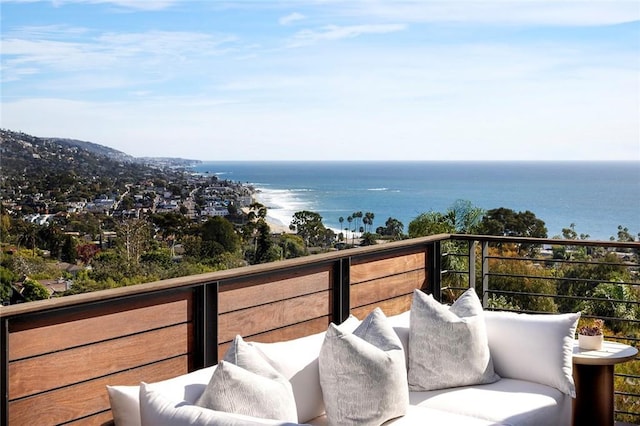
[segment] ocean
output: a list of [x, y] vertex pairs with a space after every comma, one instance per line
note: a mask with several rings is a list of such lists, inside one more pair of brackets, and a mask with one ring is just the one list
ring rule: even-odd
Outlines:
[[322, 216], [324, 225], [335, 230], [341, 229], [339, 218], [345, 218], [342, 228], [347, 226], [347, 217], [358, 211], [374, 213], [373, 229], [383, 225], [390, 216], [404, 223], [404, 231], [408, 232], [408, 224], [421, 213], [433, 211], [444, 213], [457, 200], [470, 201], [473, 205], [487, 210], [502, 207], [518, 211], [531, 211], [546, 224], [549, 237], [560, 236], [562, 229], [574, 224], [576, 232], [590, 235], [590, 239], [605, 240], [617, 235], [618, 225], [626, 227], [634, 237], [640, 232], [640, 163], [636, 162], [350, 162], [346, 161], [324, 162], [205, 162], [193, 168], [196, 172], [216, 174], [219, 178], [251, 184], [260, 191], [255, 198], [268, 208], [268, 215], [271, 220], [288, 226], [295, 212], [305, 210], [317, 212]]

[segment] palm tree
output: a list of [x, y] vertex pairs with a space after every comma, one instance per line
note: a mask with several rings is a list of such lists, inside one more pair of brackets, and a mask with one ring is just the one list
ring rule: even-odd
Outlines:
[[354, 231], [359, 229], [359, 226], [360, 220], [363, 216], [362, 210], [357, 212], [354, 212], [352, 215], [355, 220], [355, 222]]
[[[352, 216], [348, 216], [347, 219], [348, 224], [349, 222], [349, 231], [352, 231], [351, 224], [353, 222], [353, 218]], [[351, 234], [352, 238], [352, 245], [353, 243], [353, 233]]]
[[373, 225], [374, 213], [370, 212], [366, 212], [364, 215], [363, 223], [365, 224], [365, 233], [367, 230], [367, 225], [368, 227], [368, 232], [371, 232], [373, 228]]

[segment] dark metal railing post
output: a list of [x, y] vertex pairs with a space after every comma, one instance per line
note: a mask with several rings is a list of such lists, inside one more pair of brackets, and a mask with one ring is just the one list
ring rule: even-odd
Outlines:
[[351, 258], [347, 257], [338, 260], [334, 265], [333, 278], [334, 276], [333, 289], [332, 323], [340, 324], [347, 319], [350, 313], [350, 274]]
[[441, 242], [439, 241], [435, 241], [426, 247], [428, 263], [427, 266], [427, 271], [429, 287], [429, 291], [438, 302], [442, 300], [441, 290], [442, 270], [441, 263], [442, 265]]
[[483, 299], [482, 297], [483, 307], [486, 309], [488, 305], [489, 287], [489, 258], [488, 260], [489, 252], [489, 246], [488, 241], [482, 241], [482, 289]]
[[204, 284], [195, 288], [195, 296], [196, 300], [194, 324], [195, 341], [194, 368], [197, 369], [207, 367], [214, 365], [218, 362], [218, 302], [219, 282], [216, 282]]
[[476, 288], [476, 256], [475, 254], [478, 241], [470, 241], [468, 247], [468, 282], [469, 288]]
[[9, 398], [8, 391], [8, 362], [9, 358], [8, 323], [8, 319], [3, 319], [1, 322], [0, 339], [1, 337], [2, 347], [0, 357], [0, 365], [1, 369], [0, 376], [0, 386], [2, 397], [2, 402], [0, 402], [0, 425], [7, 426], [9, 422], [8, 405]]

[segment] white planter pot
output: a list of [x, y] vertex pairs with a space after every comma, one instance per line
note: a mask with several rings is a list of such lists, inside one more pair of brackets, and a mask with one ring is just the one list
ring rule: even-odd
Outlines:
[[604, 336], [602, 335], [595, 336], [581, 335], [579, 333], [578, 338], [579, 342], [579, 346], [581, 349], [592, 350], [598, 350], [602, 349], [602, 345], [604, 340]]

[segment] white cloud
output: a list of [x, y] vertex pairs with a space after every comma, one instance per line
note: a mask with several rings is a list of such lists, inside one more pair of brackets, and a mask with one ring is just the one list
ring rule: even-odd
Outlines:
[[558, 0], [514, 0], [426, 1], [395, 1], [375, 0], [371, 1], [339, 4], [333, 4], [335, 13], [351, 16], [368, 17], [404, 22], [437, 22], [472, 24], [525, 25], [607, 25], [635, 21], [640, 19], [640, 8], [637, 1], [621, 0], [602, 1]]
[[288, 47], [296, 47], [308, 45], [323, 41], [334, 41], [347, 38], [352, 38], [367, 34], [382, 34], [401, 31], [407, 28], [405, 24], [367, 24], [365, 25], [339, 26], [335, 25], [328, 25], [318, 30], [303, 30], [296, 33], [292, 39], [288, 42]]
[[303, 20], [307, 17], [297, 12], [294, 12], [290, 14], [285, 16], [284, 16], [279, 19], [279, 24], [282, 25], [289, 25], [295, 22]]

